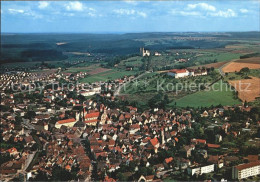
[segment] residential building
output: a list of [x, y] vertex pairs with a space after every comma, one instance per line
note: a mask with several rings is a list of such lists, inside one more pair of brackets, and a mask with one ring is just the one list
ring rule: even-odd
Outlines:
[[73, 127], [76, 122], [75, 118], [69, 118], [71, 119], [60, 120], [56, 122], [55, 127], [55, 128], [59, 128], [63, 125], [69, 127]]
[[193, 176], [194, 174], [201, 175], [205, 173], [215, 172], [214, 171], [214, 164], [210, 164], [212, 165], [201, 166], [201, 167], [188, 168], [187, 171], [188, 169], [188, 174]]
[[176, 78], [181, 78], [191, 76], [198, 76], [207, 75], [207, 71], [205, 70], [201, 70], [185, 69], [173, 69], [169, 71], [168, 74], [170, 76], [172, 76]]
[[170, 76], [172, 76], [176, 78], [181, 78], [186, 77], [190, 75], [190, 72], [186, 69], [173, 69], [169, 71], [168, 74]]
[[247, 178], [253, 176], [259, 175], [260, 173], [260, 160], [257, 161], [248, 163], [235, 166], [232, 169], [232, 179], [238, 179], [238, 180]]

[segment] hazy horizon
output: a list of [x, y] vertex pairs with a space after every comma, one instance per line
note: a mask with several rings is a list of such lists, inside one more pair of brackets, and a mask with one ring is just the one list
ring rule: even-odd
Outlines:
[[255, 32], [259, 32], [260, 34], [260, 30], [254, 30], [250, 31], [251, 30], [247, 31], [192, 31], [194, 32], [190, 31], [185, 32], [183, 31], [179, 31], [173, 32], [175, 31], [169, 32], [136, 32], [1, 32], [1, 34], [134, 34], [151, 33], [238, 33]]

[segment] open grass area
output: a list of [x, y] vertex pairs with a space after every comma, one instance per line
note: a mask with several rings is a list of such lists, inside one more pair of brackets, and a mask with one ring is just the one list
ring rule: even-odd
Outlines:
[[250, 68], [249, 73], [245, 74], [240, 74], [239, 72], [235, 73], [236, 72], [228, 73], [227, 74], [225, 77], [225, 80], [236, 80], [245, 79], [251, 76], [253, 77], [257, 77], [260, 78], [260, 69], [251, 69]]
[[80, 82], [83, 83], [91, 83], [100, 81], [104, 81], [113, 80], [124, 77], [125, 76], [134, 75], [138, 73], [137, 71], [123, 71], [121, 70], [114, 69], [104, 72], [92, 75], [89, 75], [82, 79], [80, 79]]
[[68, 68], [64, 71], [62, 72], [69, 73], [74, 73], [85, 72], [89, 72], [93, 70], [94, 69], [96, 69], [100, 67], [98, 64], [93, 64], [89, 66], [76, 67], [72, 67]]
[[[176, 99], [176, 105], [180, 107], [188, 107], [186, 106], [195, 107], [207, 107], [212, 105], [216, 105], [215, 106], [220, 104], [223, 105], [231, 105], [240, 104], [241, 102], [240, 100], [236, 98], [235, 93], [234, 91], [228, 90], [225, 89], [227, 84], [221, 81], [220, 81], [215, 84], [214, 85], [214, 89], [216, 90], [221, 88], [222, 86], [223, 89], [218, 91], [211, 90], [209, 91], [201, 91], [185, 96], [184, 97], [177, 100]], [[169, 106], [173, 106], [175, 103], [170, 103]]]
[[198, 65], [199, 65], [209, 62], [207, 61], [216, 62], [221, 62], [230, 61], [235, 59], [239, 59], [242, 54], [238, 53], [224, 52], [203, 52], [205, 53], [200, 56], [197, 56], [195, 60], [195, 64]]

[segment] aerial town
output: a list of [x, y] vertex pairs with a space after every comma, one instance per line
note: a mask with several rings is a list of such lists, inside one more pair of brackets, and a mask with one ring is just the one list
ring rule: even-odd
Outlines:
[[[50, 180], [119, 181], [160, 181], [168, 179], [203, 180], [212, 178], [218, 181], [252, 179], [260, 175], [259, 148], [260, 140], [258, 135], [260, 122], [254, 108], [247, 105], [229, 107], [223, 106], [195, 109], [189, 108], [185, 109], [175, 108], [168, 110], [157, 108], [141, 111], [125, 102], [118, 104], [118, 100], [114, 95], [112, 87], [116, 87], [134, 77], [124, 77], [108, 83], [104, 82], [94, 83], [92, 87], [86, 87], [82, 84], [70, 87], [68, 85], [82, 75], [66, 76], [61, 73], [44, 74], [21, 72], [11, 72], [1, 75], [1, 104], [1, 146], [5, 146], [1, 150], [1, 180]], [[195, 73], [187, 70], [170, 70], [169, 74], [175, 73], [176, 78], [187, 76]], [[86, 99], [85, 95], [95, 95], [95, 99]], [[61, 87], [61, 79], [66, 81], [66, 86]], [[244, 142], [252, 144], [245, 147]], [[16, 87], [12, 91], [11, 87]]]
[[201, 181], [205, 182], [252, 181], [260, 181], [260, 10], [260, 1], [255, 0], [245, 1], [201, 1], [197, 0], [181, 1], [142, 1], [134, 0], [112, 1], [85, 1], [81, 0], [69, 1], [9, 1], [0, 1], [1, 17], [0, 42], [0, 182], [28, 181], [111, 182], [124, 182]]

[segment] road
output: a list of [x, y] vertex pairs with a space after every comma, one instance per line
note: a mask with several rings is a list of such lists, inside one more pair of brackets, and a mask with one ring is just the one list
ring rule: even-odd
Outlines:
[[220, 67], [219, 66], [219, 71], [222, 76], [223, 76], [224, 78], [225, 74], [222, 69], [226, 66], [236, 60], [232, 60], [228, 62]]
[[126, 84], [131, 83], [129, 82], [134, 81], [138, 79], [146, 74], [150, 73], [150, 71], [147, 71], [143, 73], [133, 79], [126, 82], [119, 86], [114, 93], [114, 96], [119, 96], [120, 95], [120, 91], [124, 86], [125, 88]]
[[24, 168], [23, 171], [26, 171], [32, 162], [35, 157], [35, 156], [38, 151], [34, 151], [34, 152], [31, 153], [33, 154], [29, 154], [25, 162]]

